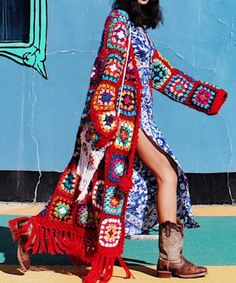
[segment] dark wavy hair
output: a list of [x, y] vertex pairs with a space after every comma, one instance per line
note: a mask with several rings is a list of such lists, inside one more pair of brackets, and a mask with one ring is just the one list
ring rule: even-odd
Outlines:
[[146, 29], [150, 28], [154, 29], [161, 23], [163, 24], [164, 19], [160, 5], [160, 1], [158, 0], [149, 0], [148, 4], [143, 5], [139, 4], [137, 0], [115, 0], [111, 7], [114, 9], [121, 9], [126, 11], [129, 15], [130, 19], [136, 26], [140, 26], [146, 28]]

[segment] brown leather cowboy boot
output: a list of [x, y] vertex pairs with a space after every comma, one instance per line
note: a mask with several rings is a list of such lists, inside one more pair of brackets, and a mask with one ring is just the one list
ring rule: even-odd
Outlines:
[[14, 225], [10, 226], [11, 231], [13, 239], [18, 241], [17, 251], [17, 255], [18, 261], [21, 267], [24, 272], [28, 270], [29, 269], [31, 264], [30, 261], [30, 255], [32, 250], [31, 247], [33, 244], [26, 250], [25, 248], [25, 244], [26, 244], [31, 234], [32, 228], [32, 224], [30, 224], [26, 229], [26, 225], [27, 223], [29, 218], [25, 217], [24, 217], [11, 221], [14, 222]]
[[203, 266], [197, 266], [185, 259], [182, 253], [184, 230], [182, 222], [177, 218], [177, 224], [169, 221], [164, 222], [159, 225], [159, 251], [160, 253], [157, 265], [157, 276], [163, 278], [169, 278], [172, 276], [186, 278], [192, 278], [204, 276], [207, 274], [207, 268]]

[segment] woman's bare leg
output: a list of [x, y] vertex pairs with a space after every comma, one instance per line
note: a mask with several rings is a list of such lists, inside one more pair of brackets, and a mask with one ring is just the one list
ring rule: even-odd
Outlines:
[[141, 128], [139, 128], [139, 135], [137, 147], [137, 153], [144, 163], [148, 166], [155, 176], [157, 180], [158, 185], [157, 196], [157, 208], [159, 219], [159, 224], [169, 220], [170, 221], [176, 223], [177, 205], [177, 169], [176, 164], [169, 155], [165, 153], [160, 147], [156, 147], [154, 143], [148, 138]]

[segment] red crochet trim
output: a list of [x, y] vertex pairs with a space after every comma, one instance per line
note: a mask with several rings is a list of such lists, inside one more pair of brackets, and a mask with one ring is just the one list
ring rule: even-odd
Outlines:
[[[133, 184], [132, 179], [134, 158], [136, 150], [138, 139], [138, 133], [140, 121], [141, 111], [141, 104], [142, 88], [141, 81], [139, 77], [138, 69], [135, 60], [133, 60], [134, 68], [134, 72], [133, 76], [136, 78], [135, 86], [136, 94], [136, 100], [137, 114], [131, 121], [135, 121], [135, 125], [133, 135], [131, 149], [127, 154], [129, 166], [127, 172], [122, 177], [118, 184], [119, 188], [124, 194], [125, 198], [123, 206], [123, 213], [120, 217], [113, 215], [113, 218], [121, 221], [121, 225], [122, 229], [120, 238], [119, 243], [116, 247], [111, 248], [107, 248], [103, 247], [98, 244], [98, 249], [94, 258], [90, 272], [87, 275], [84, 279], [84, 283], [91, 282], [97, 282], [98, 279], [101, 282], [107, 282], [111, 278], [114, 264], [116, 258], [118, 258], [120, 262], [122, 267], [125, 269], [127, 278], [130, 278], [132, 275], [129, 269], [123, 260], [122, 261], [121, 254], [123, 253], [125, 234], [125, 215], [128, 199], [129, 190], [132, 188]], [[114, 185], [107, 177], [109, 173], [110, 164], [112, 157], [115, 153], [119, 154], [120, 153], [125, 156], [125, 152], [114, 147], [114, 145], [107, 148], [105, 155], [105, 180], [106, 188], [110, 186]], [[106, 219], [109, 216], [104, 212], [101, 213], [100, 228], [100, 232], [101, 230], [102, 221]], [[134, 59], [134, 51], [131, 43], [130, 50], [130, 57]], [[104, 202], [104, 195], [103, 197], [103, 204]], [[120, 115], [120, 119], [123, 117]], [[125, 117], [128, 121], [127, 117]]]
[[[53, 255], [57, 253], [58, 254], [62, 254], [73, 255], [80, 258], [82, 262], [87, 263], [91, 263], [93, 259], [94, 253], [94, 249], [96, 245], [96, 232], [92, 230], [90, 231], [85, 231], [79, 227], [65, 223], [61, 223], [57, 221], [51, 221], [47, 218], [37, 215], [30, 218], [26, 217], [22, 218], [17, 218], [9, 221], [8, 224], [12, 232], [14, 241], [18, 240], [22, 236], [24, 235], [31, 225], [32, 229], [29, 238], [25, 245], [25, 249], [32, 248], [32, 254], [37, 254], [48, 253]], [[17, 229], [17, 222], [23, 219], [28, 219], [27, 223], [22, 229]]]

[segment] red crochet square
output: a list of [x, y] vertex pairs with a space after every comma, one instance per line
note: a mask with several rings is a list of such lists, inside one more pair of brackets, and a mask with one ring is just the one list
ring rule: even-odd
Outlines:
[[72, 223], [72, 218], [73, 202], [61, 196], [55, 196], [50, 206], [49, 211], [49, 218], [53, 219], [54, 220], [58, 220], [69, 223]]

